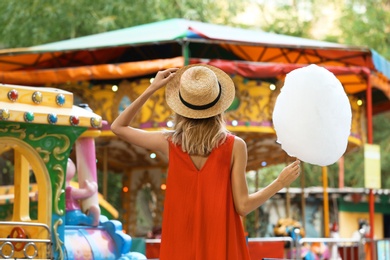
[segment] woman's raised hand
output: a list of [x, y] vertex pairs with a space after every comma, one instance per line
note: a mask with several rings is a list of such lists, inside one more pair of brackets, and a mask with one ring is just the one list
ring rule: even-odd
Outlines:
[[167, 84], [174, 76], [176, 71], [179, 69], [177, 68], [168, 68], [170, 69], [163, 70], [158, 72], [155, 77], [149, 88], [151, 88], [155, 91], [161, 88]]
[[300, 174], [300, 162], [297, 158], [297, 160], [285, 167], [281, 172], [277, 178], [277, 182], [278, 181], [285, 187], [289, 186], [292, 182], [296, 180]]

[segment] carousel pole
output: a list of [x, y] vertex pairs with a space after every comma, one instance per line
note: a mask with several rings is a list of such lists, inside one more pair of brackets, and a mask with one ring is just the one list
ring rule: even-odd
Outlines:
[[189, 42], [184, 41], [183, 43], [182, 41], [182, 55], [184, 58], [184, 66], [189, 65]]
[[322, 171], [323, 191], [323, 207], [324, 215], [323, 213], [324, 221], [324, 235], [325, 237], [329, 237], [329, 207], [328, 190], [328, 169], [325, 165], [325, 167], [322, 167]]
[[[287, 186], [286, 189], [286, 205], [285, 203], [286, 207], [286, 218], [290, 218], [291, 199], [289, 187], [291, 186]], [[288, 165], [288, 158], [286, 155], [286, 160], [285, 164]]]
[[305, 175], [304, 168], [304, 164], [302, 161], [301, 173], [300, 177], [301, 191], [301, 210], [302, 226], [305, 231], [306, 229], [306, 224], [305, 226], [306, 219], [305, 196]]
[[103, 160], [103, 196], [106, 200], [108, 197], [108, 148], [106, 147], [104, 147]]
[[[254, 211], [255, 215], [255, 226], [256, 236], [260, 236], [259, 230], [260, 226], [260, 220], [259, 211], [258, 209]], [[257, 170], [255, 174], [255, 190], [257, 191], [259, 188], [259, 171], [261, 170]]]
[[[372, 111], [372, 88], [370, 78], [370, 72], [368, 72], [366, 76], [367, 76], [367, 80], [366, 101], [367, 125], [367, 140], [369, 144], [373, 144], [373, 132]], [[375, 204], [375, 199], [372, 188], [370, 188], [369, 191], [369, 215], [370, 229], [369, 238], [370, 238], [372, 242], [370, 244], [371, 259], [375, 259], [374, 250], [374, 245], [373, 241], [374, 237], [374, 224]]]
[[339, 185], [338, 185], [340, 189], [344, 188], [344, 157], [342, 156], [339, 160]]

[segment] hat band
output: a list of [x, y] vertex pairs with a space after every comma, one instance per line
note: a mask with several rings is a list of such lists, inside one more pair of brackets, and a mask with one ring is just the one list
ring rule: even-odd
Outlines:
[[194, 105], [190, 103], [189, 103], [183, 99], [181, 95], [180, 90], [179, 91], [179, 97], [182, 103], [187, 107], [194, 110], [204, 110], [213, 107], [219, 100], [221, 96], [221, 86], [219, 82], [218, 81], [219, 89], [219, 93], [215, 100], [207, 104], [203, 105]]

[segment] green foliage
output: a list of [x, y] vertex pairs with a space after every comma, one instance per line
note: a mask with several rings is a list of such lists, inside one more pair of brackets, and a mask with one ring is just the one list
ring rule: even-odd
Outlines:
[[381, 161], [381, 176], [382, 188], [390, 189], [390, 114], [382, 114], [374, 117], [374, 143], [378, 144], [380, 145]]
[[[0, 2], [0, 9], [3, 10], [0, 20], [0, 29], [2, 36], [2, 44], [6, 47], [30, 46], [50, 42], [103, 32], [133, 25], [136, 21], [134, 16], [128, 14], [134, 12], [135, 9], [142, 10], [151, 7], [146, 5], [151, 1], [130, 1], [118, 0], [109, 2], [100, 0], [24, 0], [18, 1], [6, 0]], [[139, 12], [138, 18], [140, 23], [145, 22], [145, 12]], [[149, 20], [154, 18], [152, 17], [146, 19]]]
[[255, 223], [256, 217], [256, 211], [252, 211], [252, 212], [248, 214], [245, 218], [245, 230], [248, 234], [248, 237], [258, 237]]
[[2, 0], [0, 6], [2, 13], [0, 17], [0, 46], [6, 48], [25, 47], [79, 37], [133, 26], [173, 18], [185, 18], [194, 20], [224, 24], [229, 24], [229, 20], [232, 13], [243, 8], [241, 1], [232, 1], [226, 0], [217, 2], [210, 0], [179, 0], [175, 1], [167, 0], [115, 0], [111, 1], [101, 0]]
[[359, 150], [352, 153], [346, 155], [344, 161], [345, 168], [344, 177], [344, 186], [351, 187], [364, 187], [364, 153], [363, 148], [360, 148]]
[[[13, 155], [11, 154], [10, 156], [10, 152], [4, 152], [6, 153], [2, 153], [0, 159], [0, 185], [13, 185], [14, 183], [14, 172]], [[15, 151], [11, 150], [12, 154]]]
[[[262, 29], [266, 31], [295, 36], [310, 38], [316, 38], [312, 35], [318, 35], [318, 31], [325, 31], [325, 35], [321, 35], [321, 40], [342, 43], [353, 46], [362, 46], [374, 49], [389, 60], [390, 58], [390, 2], [387, 0], [374, 0], [370, 1], [362, 0], [352, 0], [348, 1], [340, 0], [298, 0], [294, 1], [282, 1], [272, 4], [266, 1], [258, 5], [258, 7], [264, 17], [263, 22]], [[273, 4], [273, 8], [268, 7]]]
[[[308, 37], [311, 27], [311, 22], [307, 20], [303, 19], [296, 7], [297, 6], [291, 5], [282, 5], [280, 6], [276, 6], [274, 11], [275, 13], [274, 19], [268, 21], [261, 27], [264, 31], [294, 36], [299, 37]], [[263, 13], [268, 12], [261, 7], [263, 6], [258, 6]]]
[[[300, 166], [304, 168], [301, 172], [301, 176], [297, 180], [292, 183], [290, 187], [301, 187], [301, 182], [300, 178], [304, 178], [304, 183], [305, 187], [318, 186], [322, 186], [322, 167], [302, 162]], [[278, 165], [274, 165], [263, 168], [259, 171], [259, 187], [264, 187], [271, 183], [280, 173], [287, 164], [280, 164]], [[337, 171], [338, 167], [337, 164], [333, 164], [331, 169], [328, 170], [328, 175], [330, 179], [329, 183], [329, 187], [337, 187], [338, 183], [337, 184], [338, 178]], [[249, 180], [247, 185], [253, 185], [254, 180]], [[255, 177], [251, 177], [247, 176], [252, 179]]]
[[[380, 145], [381, 163], [381, 178], [382, 188], [386, 189], [390, 189], [390, 121], [389, 114], [384, 114], [376, 115], [373, 119], [373, 143]], [[364, 187], [364, 150], [362, 146], [360, 149], [356, 151], [345, 156], [345, 186], [356, 187]]]
[[[123, 187], [122, 179], [123, 175], [111, 172], [108, 172], [107, 184], [108, 190], [109, 195], [105, 198], [119, 213], [119, 220], [121, 220], [123, 208], [122, 207], [122, 196], [121, 198], [122, 190], [122, 185]], [[104, 188], [103, 179], [103, 172], [99, 170], [98, 169], [97, 175], [98, 173], [98, 189], [99, 193], [103, 194], [103, 186]]]
[[343, 14], [338, 24], [342, 32], [342, 36], [341, 41], [347, 44], [359, 46], [367, 46], [377, 51], [387, 58], [390, 58], [390, 2], [387, 0], [374, 0], [370, 1], [358, 0], [348, 1], [343, 8]]

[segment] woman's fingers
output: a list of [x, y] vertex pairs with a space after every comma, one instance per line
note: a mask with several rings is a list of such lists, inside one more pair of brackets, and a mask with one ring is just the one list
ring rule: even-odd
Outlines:
[[294, 180], [300, 173], [300, 162], [301, 161], [298, 160], [294, 161], [294, 162], [290, 164], [290, 174], [294, 176]]
[[152, 84], [154, 86], [158, 88], [162, 87], [170, 81], [173, 77], [178, 69], [179, 68], [170, 68], [168, 69], [159, 71], [156, 75]]
[[295, 161], [289, 165], [289, 167], [291, 171], [295, 171], [298, 170], [299, 172], [300, 166], [300, 162], [301, 161], [297, 160]]
[[174, 76], [175, 72], [179, 69], [177, 68], [171, 68], [167, 69], [163, 71], [161, 71], [162, 74], [164, 78], [167, 78], [171, 76]]

